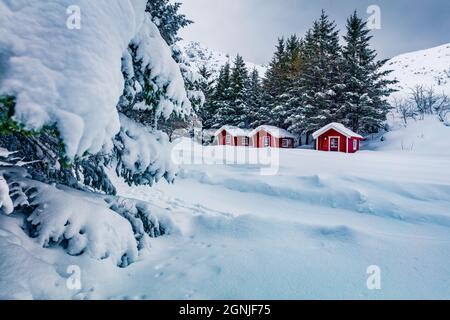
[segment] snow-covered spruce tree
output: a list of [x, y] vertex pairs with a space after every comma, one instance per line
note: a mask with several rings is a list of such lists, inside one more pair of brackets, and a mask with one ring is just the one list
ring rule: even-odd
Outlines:
[[248, 71], [242, 56], [238, 54], [235, 59], [233, 65], [231, 72], [230, 82], [231, 88], [231, 92], [230, 103], [232, 112], [229, 116], [229, 124], [244, 128], [247, 128], [249, 125], [249, 121], [248, 117], [249, 111], [247, 104], [248, 84]]
[[283, 126], [285, 121], [284, 114], [284, 109], [285, 99], [284, 95], [287, 82], [287, 69], [286, 42], [284, 38], [280, 38], [276, 47], [276, 51], [270, 63], [263, 82], [263, 93], [264, 97], [263, 102], [262, 109], [259, 115], [258, 123], [263, 124], [270, 124], [278, 126]]
[[85, 190], [89, 187], [110, 194], [115, 194], [116, 190], [107, 176], [105, 172], [105, 167], [108, 161], [106, 157], [100, 153], [95, 155], [76, 156], [72, 161], [68, 159], [65, 153], [65, 146], [58, 129], [55, 125], [46, 125], [38, 130], [27, 130], [24, 125], [17, 122], [13, 119], [15, 103], [15, 98], [11, 96], [0, 97], [0, 147], [7, 148], [15, 151], [17, 156], [29, 162], [28, 171], [33, 178], [43, 182], [52, 183], [60, 183], [75, 188]]
[[370, 48], [370, 41], [372, 37], [365, 21], [358, 17], [356, 10], [347, 20], [347, 32], [344, 37], [345, 43], [343, 50], [343, 59], [342, 66], [344, 89], [344, 101], [343, 108], [339, 111], [339, 116], [346, 125], [356, 132], [363, 133], [370, 133], [377, 132], [382, 126], [386, 119], [390, 106], [386, 99], [389, 94], [393, 92], [389, 87], [394, 81], [385, 80], [390, 71], [385, 71], [381, 72], [380, 69], [386, 62], [386, 60], [376, 61], [376, 51]]
[[215, 111], [213, 118], [214, 123], [212, 127], [216, 128], [225, 125], [232, 125], [240, 127], [249, 127], [249, 121], [248, 116], [249, 112], [246, 103], [248, 84], [248, 73], [243, 58], [238, 54], [233, 63], [233, 67], [230, 67], [229, 63], [226, 63], [221, 70], [218, 78], [217, 83], [213, 97], [212, 107]]
[[116, 172], [130, 184], [151, 184], [163, 177], [170, 182], [175, 176], [166, 153], [168, 148], [169, 139], [167, 135], [157, 129], [157, 125], [160, 118], [167, 120], [174, 113], [181, 117], [190, 114], [191, 104], [186, 94], [184, 81], [179, 66], [173, 59], [171, 50], [164, 41], [155, 25], [150, 21], [152, 16], [148, 15], [141, 30], [132, 41], [122, 60], [122, 69], [125, 80], [125, 89], [117, 108], [120, 112], [121, 132], [116, 136], [114, 152], [116, 160]]
[[258, 120], [260, 117], [259, 115], [262, 103], [262, 90], [260, 77], [258, 71], [254, 68], [250, 75], [248, 82], [248, 90], [246, 98], [247, 114], [247, 120], [249, 128], [256, 128], [259, 124]]
[[305, 65], [300, 77], [300, 82], [302, 93], [302, 102], [304, 110], [303, 122], [299, 127], [303, 128], [303, 132], [308, 135], [315, 130], [331, 122], [339, 120], [337, 115], [342, 103], [342, 92], [343, 88], [341, 68], [341, 48], [339, 44], [339, 37], [335, 22], [330, 20], [323, 10], [320, 19], [314, 22], [312, 29], [307, 32], [304, 41], [304, 57]]
[[179, 14], [179, 10], [182, 4], [177, 2], [171, 4], [169, 0], [148, 0], [146, 10], [152, 16], [152, 21], [158, 28], [162, 37], [170, 47], [180, 40], [178, 34], [179, 30], [194, 22], [190, 20], [183, 14]]
[[179, 47], [175, 44], [171, 46], [173, 59], [179, 64], [179, 66], [183, 77], [188, 98], [191, 104], [193, 113], [185, 114], [172, 113], [168, 119], [160, 117], [157, 124], [158, 129], [168, 134], [172, 141], [174, 131], [177, 130], [192, 131], [194, 126], [199, 120], [198, 113], [202, 108], [206, 100], [202, 85], [205, 80], [201, 74], [193, 70], [185, 58]]
[[210, 129], [212, 125], [212, 120], [216, 112], [215, 108], [215, 104], [213, 103], [214, 89], [215, 80], [212, 77], [212, 73], [208, 70], [206, 66], [202, 66], [199, 71], [200, 77], [201, 75], [200, 88], [201, 92], [203, 92], [205, 99], [204, 103], [197, 113], [199, 117], [202, 122], [203, 129]]
[[[169, 149], [168, 136], [154, 127], [158, 119], [173, 114], [188, 114], [191, 109], [180, 67], [173, 59], [171, 50], [153, 23], [149, 14], [144, 14], [146, 1], [112, 0], [104, 1], [109, 11], [101, 10], [103, 6], [88, 0], [79, 0], [80, 5], [95, 18], [86, 20], [83, 32], [68, 32], [67, 28], [59, 23], [60, 15], [71, 4], [69, 0], [25, 3], [27, 10], [13, 10], [10, 3], [3, 4], [10, 14], [0, 21], [0, 28], [6, 31], [0, 39], [0, 48], [4, 49], [0, 90], [2, 101], [0, 105], [0, 143], [12, 149], [19, 162], [28, 162], [26, 171], [17, 162], [11, 167], [0, 164], [0, 174], [8, 185], [9, 192], [2, 182], [3, 212], [8, 211], [4, 194], [8, 192], [13, 204], [15, 218], [24, 219], [25, 231], [44, 247], [58, 245], [73, 255], [87, 254], [97, 259], [108, 259], [121, 266], [126, 266], [137, 258], [138, 250], [145, 247], [146, 237], [166, 232], [147, 208], [130, 200], [123, 207], [115, 196], [106, 204], [100, 194], [83, 194], [58, 185], [75, 186], [91, 192], [81, 181], [94, 188], [108, 193], [107, 175], [103, 169], [105, 165], [116, 165], [117, 170], [129, 183], [150, 184], [163, 177], [171, 181], [175, 171], [168, 155]], [[24, 35], [22, 26], [31, 20], [44, 22], [36, 33], [33, 27]], [[22, 47], [15, 46], [16, 41], [21, 41]], [[76, 48], [68, 55], [67, 48]], [[49, 39], [48, 34], [54, 34], [55, 38]], [[53, 174], [48, 174], [47, 168], [51, 168]]]
[[160, 117], [158, 121], [158, 128], [165, 132], [172, 138], [173, 132], [177, 129], [182, 129], [189, 130], [197, 118], [196, 113], [202, 107], [205, 102], [205, 97], [201, 87], [202, 77], [191, 69], [189, 64], [185, 59], [177, 43], [181, 39], [178, 35], [179, 30], [194, 22], [190, 20], [184, 15], [179, 13], [181, 3], [172, 3], [168, 0], [148, 0], [146, 10], [152, 16], [152, 21], [158, 28], [163, 38], [171, 48], [172, 52], [172, 56], [179, 65], [184, 79], [188, 97], [192, 105], [194, 112], [189, 115], [180, 115], [176, 113], [171, 114], [168, 119]]
[[285, 92], [283, 95], [284, 99], [283, 112], [283, 118], [285, 121], [283, 127], [288, 129], [292, 132], [300, 135], [303, 130], [302, 126], [304, 114], [304, 110], [302, 100], [302, 93], [303, 93], [300, 81], [300, 77], [305, 64], [304, 60], [303, 41], [294, 35], [288, 39], [286, 47], [287, 71]]
[[219, 128], [226, 124], [230, 124], [227, 122], [232, 120], [228, 116], [234, 114], [230, 103], [232, 94], [231, 81], [231, 65], [227, 62], [221, 69], [218, 76], [211, 103], [212, 104], [212, 108], [215, 112], [211, 119], [210, 123], [206, 126], [213, 128]]

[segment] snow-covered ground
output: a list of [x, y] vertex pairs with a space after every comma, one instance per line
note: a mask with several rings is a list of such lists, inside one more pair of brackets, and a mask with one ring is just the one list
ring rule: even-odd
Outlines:
[[[0, 282], [3, 296], [24, 298], [199, 299], [254, 299], [341, 298], [371, 299], [386, 298], [450, 298], [450, 170], [449, 143], [440, 147], [436, 153], [419, 152], [417, 148], [402, 150], [401, 145], [389, 141], [390, 136], [410, 135], [408, 128], [387, 134], [384, 144], [366, 144], [374, 149], [350, 155], [318, 152], [311, 150], [280, 150], [280, 164], [278, 174], [264, 177], [255, 165], [185, 164], [175, 184], [160, 183], [155, 187], [130, 187], [117, 178], [113, 180], [122, 196], [147, 201], [153, 214], [166, 217], [170, 223], [169, 234], [150, 240], [151, 249], [127, 268], [119, 268], [107, 261], [97, 261], [86, 255], [70, 257], [60, 249], [43, 249], [25, 235], [14, 218], [1, 216]], [[219, 160], [223, 151], [244, 153], [246, 149], [214, 146], [201, 149], [196, 145], [196, 160], [201, 150], [209, 164], [213, 156]], [[82, 285], [80, 290], [67, 290], [66, 282], [70, 275], [66, 272], [69, 265], [80, 266]], [[366, 285], [368, 266], [377, 265], [381, 271], [381, 290], [369, 290]], [[450, 137], [450, 128], [430, 119], [418, 123], [422, 128], [442, 126], [440, 133]], [[189, 140], [181, 140], [177, 148], [188, 154], [193, 145]], [[29, 271], [21, 270], [31, 265], [35, 266]]]
[[[220, 164], [225, 151], [228, 160], [235, 158], [233, 153], [254, 155], [258, 150], [211, 146], [203, 149], [187, 140], [181, 140], [175, 150], [189, 156], [194, 148], [193, 164], [183, 163], [176, 184], [161, 182], [153, 187], [131, 187], [115, 176], [113, 167], [109, 174], [122, 198], [72, 190], [67, 187], [45, 184], [26, 177], [23, 162], [11, 168], [5, 149], [0, 156], [0, 298], [37, 299], [184, 299], [407, 298], [450, 298], [450, 129], [431, 117], [385, 133], [383, 141], [366, 142], [365, 151], [353, 155], [323, 153], [310, 150], [275, 150], [276, 170], [274, 175], [262, 175], [259, 166], [252, 164]], [[4, 62], [0, 93], [17, 97], [14, 118], [33, 130], [56, 122], [70, 158], [89, 152], [109, 151], [119, 130], [125, 156], [121, 160], [123, 168], [159, 178], [164, 175], [171, 181], [172, 166], [165, 155], [168, 139], [120, 116], [116, 106], [124, 88], [123, 72], [132, 58], [127, 48], [131, 42], [140, 46], [137, 54], [151, 69], [159, 86], [167, 87], [164, 110], [188, 106], [181, 75], [169, 49], [144, 11], [145, 0], [75, 1], [87, 14], [79, 31], [66, 29], [64, 12], [74, 1], [33, 2], [18, 0], [0, 2], [0, 10], [5, 17], [0, 22], [0, 48]], [[426, 52], [401, 57], [390, 64], [400, 76], [410, 69], [418, 77], [406, 76], [404, 87], [422, 82], [447, 86], [448, 46], [431, 51], [437, 62]], [[201, 48], [193, 48], [192, 63], [196, 68], [205, 63], [218, 69], [229, 57]], [[369, 290], [366, 285], [368, 267], [375, 265], [381, 270], [381, 290]], [[433, 62], [428, 73], [413, 69], [424, 61]], [[28, 202], [24, 209], [12, 212], [18, 202]], [[165, 235], [150, 239], [148, 235], [159, 232]], [[200, 160], [198, 151], [204, 151], [205, 157]]]

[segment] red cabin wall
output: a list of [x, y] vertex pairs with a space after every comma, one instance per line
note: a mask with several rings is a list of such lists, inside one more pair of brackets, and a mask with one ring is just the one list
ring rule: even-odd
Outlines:
[[[245, 137], [237, 136], [236, 137], [231, 135], [231, 142], [230, 146], [244, 146], [243, 142]], [[223, 130], [218, 136], [218, 145], [226, 145], [226, 136], [230, 134], [225, 130]], [[251, 145], [251, 141], [249, 141], [249, 145]]]
[[[351, 138], [350, 140], [349, 138], [349, 151], [347, 152], [351, 153], [354, 153], [360, 150], [360, 139], [355, 138]], [[353, 148], [353, 141], [356, 141], [356, 149]]]
[[329, 151], [329, 139], [332, 137], [340, 137], [339, 152], [347, 152], [347, 147], [346, 143], [347, 141], [347, 137], [333, 129], [330, 129], [318, 137], [317, 146], [318, 150], [323, 151]]
[[[219, 134], [219, 145], [226, 145], [226, 138], [228, 134], [229, 133], [225, 130], [221, 130], [223, 131]], [[236, 144], [236, 138], [232, 136], [231, 137], [231, 146], [235, 146]]]
[[267, 136], [270, 138], [269, 145], [271, 148], [275, 143], [275, 142], [273, 138], [269, 133], [264, 130], [261, 130], [251, 137], [251, 145], [252, 145], [257, 148], [264, 148], [264, 137], [268, 137]]
[[[328, 131], [319, 136], [316, 142], [316, 149], [322, 151], [329, 151], [329, 139], [332, 137], [340, 137], [340, 146], [339, 151], [342, 152], [354, 153], [360, 150], [361, 139], [357, 138], [348, 138], [342, 134], [333, 129], [329, 129]], [[353, 141], [355, 140], [357, 144], [355, 149], [353, 149]], [[346, 143], [348, 139], [348, 152], [347, 149], [347, 145]]]
[[[241, 136], [239, 136], [235, 138], [236, 140], [236, 146], [247, 146], [244, 144], [245, 140], [246, 137], [242, 136]], [[249, 141], [248, 146], [251, 146], [251, 143], [249, 138]]]
[[219, 145], [225, 145], [226, 143], [226, 131], [224, 130], [220, 133], [219, 138]]
[[264, 137], [269, 137], [270, 141], [269, 146], [275, 148], [282, 148], [282, 139], [289, 139], [289, 147], [287, 148], [293, 148], [294, 146], [294, 139], [290, 138], [276, 138], [274, 137], [269, 133], [262, 129], [259, 131], [254, 135], [250, 138], [250, 145], [251, 145], [257, 148], [264, 148]]

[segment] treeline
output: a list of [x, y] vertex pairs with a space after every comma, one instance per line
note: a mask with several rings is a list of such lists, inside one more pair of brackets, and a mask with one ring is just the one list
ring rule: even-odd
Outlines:
[[203, 88], [206, 98], [206, 103], [199, 113], [205, 128], [218, 128], [223, 125], [233, 125], [245, 128], [251, 128], [263, 124], [274, 125], [290, 131], [295, 134], [308, 136], [317, 129], [331, 122], [340, 122], [359, 133], [370, 133], [377, 132], [383, 124], [390, 107], [385, 98], [393, 91], [388, 87], [395, 82], [385, 79], [391, 71], [381, 71], [381, 67], [385, 64], [386, 60], [378, 61], [376, 51], [370, 48], [371, 35], [366, 23], [355, 12], [347, 19], [346, 32], [343, 38], [343, 45], [340, 44], [340, 36], [335, 23], [322, 11], [321, 16], [301, 39], [294, 34], [286, 39], [280, 38], [267, 72], [262, 80], [256, 70], [248, 71], [240, 54], [234, 59], [232, 66], [228, 63], [223, 66], [217, 80], [212, 81], [209, 72], [204, 67], [201, 71], [204, 78]]

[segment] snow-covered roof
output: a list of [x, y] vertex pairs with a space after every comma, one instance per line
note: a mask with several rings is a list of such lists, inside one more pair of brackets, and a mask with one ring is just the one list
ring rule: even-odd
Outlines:
[[215, 132], [214, 136], [216, 136], [220, 134], [223, 130], [225, 130], [231, 135], [236, 137], [239, 136], [249, 136], [250, 130], [246, 129], [242, 129], [235, 126], [230, 126], [226, 125], [224, 126], [223, 126]]
[[334, 122], [329, 124], [314, 132], [312, 136], [315, 139], [327, 131], [331, 129], [333, 129], [337, 131], [345, 136], [349, 138], [357, 138], [364, 139], [362, 136], [345, 127], [343, 124]]
[[251, 136], [255, 135], [258, 131], [263, 130], [271, 134], [273, 137], [278, 138], [291, 138], [295, 139], [297, 137], [292, 134], [286, 130], [274, 126], [266, 125], [261, 125], [255, 129], [250, 132], [249, 135]]

